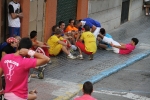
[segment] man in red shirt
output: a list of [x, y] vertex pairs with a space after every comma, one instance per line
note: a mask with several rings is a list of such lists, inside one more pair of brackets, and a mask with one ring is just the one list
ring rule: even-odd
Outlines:
[[74, 98], [74, 100], [98, 100], [93, 97], [91, 95], [93, 91], [93, 86], [91, 82], [88, 81], [84, 83], [83, 88], [83, 95], [79, 97]]
[[105, 36], [104, 36], [101, 34], [97, 35], [103, 39], [101, 40], [111, 45], [114, 52], [117, 53], [122, 54], [122, 55], [131, 53], [135, 48], [135, 47], [138, 43], [140, 41], [136, 38], [132, 38], [130, 43], [124, 44], [125, 43], [120, 43], [116, 41], [111, 38], [109, 38]]

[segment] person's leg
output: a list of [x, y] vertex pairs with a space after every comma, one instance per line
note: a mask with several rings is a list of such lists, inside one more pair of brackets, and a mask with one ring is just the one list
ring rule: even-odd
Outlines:
[[48, 48], [46, 47], [42, 47], [43, 51], [44, 51], [46, 56], [49, 57], [49, 55]]
[[[119, 44], [120, 43], [116, 41], [111, 38], [108, 38], [104, 36], [103, 41], [109, 44], [113, 43], [113, 44], [117, 46], [122, 46]], [[119, 49], [114, 47], [112, 47], [112, 48], [115, 53], [119, 53]]]
[[15, 32], [14, 27], [9, 27], [9, 36], [12, 37], [13, 37]]
[[20, 36], [20, 27], [17, 27], [16, 30], [16, 36]]
[[96, 38], [97, 38], [97, 34], [98, 35], [101, 28], [99, 27], [97, 27], [95, 31], [93, 33]]
[[37, 97], [37, 91], [35, 90], [33, 90], [29, 92], [28, 96], [28, 100], [35, 100]]

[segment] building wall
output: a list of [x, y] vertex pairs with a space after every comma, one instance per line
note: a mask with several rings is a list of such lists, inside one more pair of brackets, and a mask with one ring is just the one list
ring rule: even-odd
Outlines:
[[[98, 21], [102, 24], [102, 28], [103, 27], [108, 31], [112, 30], [112, 29], [116, 28], [120, 25], [121, 21], [121, 17], [122, 5], [122, 0], [89, 0], [88, 7], [88, 17], [90, 17], [97, 20]], [[132, 20], [142, 15], [143, 11], [142, 13], [142, 0], [130, 0], [129, 15], [129, 20]]]
[[129, 16], [129, 20], [132, 20], [137, 18], [142, 15], [144, 15], [144, 11], [142, 7], [144, 6], [142, 6], [143, 4], [143, 0], [131, 0], [130, 3]]

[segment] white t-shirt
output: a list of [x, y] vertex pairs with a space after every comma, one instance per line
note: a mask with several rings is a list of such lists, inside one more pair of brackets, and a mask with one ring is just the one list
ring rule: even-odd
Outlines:
[[[8, 26], [10, 26], [10, 27], [20, 27], [20, 18], [18, 17], [14, 19], [13, 20], [10, 13], [20, 13], [20, 4], [19, 3], [16, 3], [12, 1], [9, 3], [9, 6], [12, 6], [13, 8], [11, 9], [11, 12], [10, 9], [8, 9]], [[13, 9], [13, 10], [12, 10]], [[13, 12], [12, 12], [13, 11]]]

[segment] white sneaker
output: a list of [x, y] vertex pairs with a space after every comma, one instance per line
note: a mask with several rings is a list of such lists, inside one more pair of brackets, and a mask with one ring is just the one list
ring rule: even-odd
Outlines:
[[83, 60], [83, 56], [82, 55], [79, 55], [76, 57], [80, 59]]
[[74, 59], [76, 59], [76, 57], [72, 55], [68, 55], [67, 58]]

